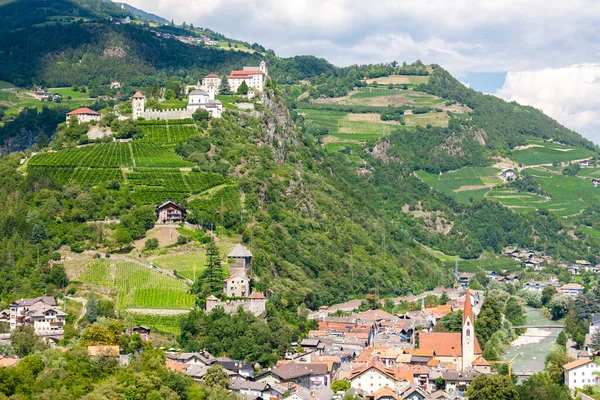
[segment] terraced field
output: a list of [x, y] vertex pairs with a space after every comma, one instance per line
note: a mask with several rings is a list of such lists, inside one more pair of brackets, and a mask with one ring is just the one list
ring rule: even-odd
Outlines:
[[[194, 277], [198, 277], [204, 268], [206, 261], [205, 252], [203, 248], [201, 250], [185, 253], [160, 255], [158, 256], [149, 257], [148, 260], [159, 267], [172, 270], [176, 270], [178, 275], [194, 281]], [[220, 254], [224, 262], [227, 255], [235, 245], [232, 243], [219, 243]]]
[[417, 176], [430, 186], [461, 202], [468, 202], [472, 199], [481, 198], [494, 186], [503, 182], [498, 176], [500, 172], [498, 168], [478, 167], [466, 167], [459, 170], [453, 171], [439, 175], [431, 174], [424, 171], [417, 172]]
[[528, 169], [528, 173], [534, 177], [540, 182], [540, 186], [549, 197], [546, 197], [530, 193], [518, 192], [512, 189], [495, 189], [489, 192], [487, 197], [498, 201], [517, 212], [531, 211], [535, 209], [543, 208], [558, 216], [567, 216], [579, 213], [584, 208], [590, 204], [600, 204], [600, 189], [593, 186], [589, 179], [563, 175], [558, 171], [554, 172], [535, 168], [533, 169]]
[[160, 273], [150, 268], [131, 262], [108, 260], [97, 260], [89, 264], [79, 279], [83, 281], [117, 291], [117, 308], [121, 310], [129, 308], [181, 309], [190, 309], [193, 305], [195, 300], [194, 296], [188, 293], [189, 288], [186, 284], [175, 278]]
[[144, 137], [138, 141], [148, 143], [175, 143], [184, 142], [189, 137], [198, 133], [197, 128], [193, 125], [147, 125], [143, 127]]
[[512, 151], [513, 157], [517, 162], [527, 166], [548, 164], [566, 162], [593, 157], [599, 154], [586, 149], [549, 142], [536, 138], [528, 138], [527, 140], [529, 147]]
[[53, 177], [59, 183], [76, 183], [93, 186], [115, 181], [129, 185], [133, 197], [139, 204], [160, 204], [166, 199], [178, 201], [231, 181], [220, 175], [189, 171], [191, 164], [175, 154], [172, 147], [159, 145], [154, 143], [108, 143], [39, 154], [28, 160], [27, 169], [29, 173], [43, 172]]

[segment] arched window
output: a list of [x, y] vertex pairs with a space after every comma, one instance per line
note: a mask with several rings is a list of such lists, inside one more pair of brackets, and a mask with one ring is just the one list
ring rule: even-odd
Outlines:
[[470, 334], [470, 329], [467, 329], [466, 333], [466, 337], [467, 335], [469, 338]]

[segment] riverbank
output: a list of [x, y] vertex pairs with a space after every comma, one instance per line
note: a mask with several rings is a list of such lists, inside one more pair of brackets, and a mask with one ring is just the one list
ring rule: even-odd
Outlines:
[[551, 335], [551, 331], [537, 328], [528, 328], [523, 335], [520, 336], [516, 339], [509, 345], [512, 347], [516, 347], [524, 345], [535, 344], [542, 342], [545, 338]]

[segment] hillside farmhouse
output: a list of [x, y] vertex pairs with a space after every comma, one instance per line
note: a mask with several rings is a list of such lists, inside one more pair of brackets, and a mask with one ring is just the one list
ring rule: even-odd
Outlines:
[[157, 219], [157, 224], [161, 224], [178, 223], [184, 221], [187, 210], [183, 207], [179, 205], [171, 200], [168, 200], [155, 208]]
[[99, 113], [88, 108], [79, 108], [69, 112], [66, 117], [66, 121], [68, 124], [71, 117], [76, 117], [78, 124], [84, 123], [88, 123], [92, 121], [98, 121], [101, 119], [101, 115]]

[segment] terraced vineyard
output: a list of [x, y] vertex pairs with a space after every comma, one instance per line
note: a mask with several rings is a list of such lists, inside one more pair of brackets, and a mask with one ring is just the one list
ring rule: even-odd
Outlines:
[[117, 291], [117, 305], [119, 310], [130, 308], [182, 309], [188, 309], [192, 307], [195, 301], [194, 296], [189, 294], [189, 286], [175, 278], [162, 274], [147, 267], [131, 262], [108, 260], [96, 260], [88, 265], [81, 276], [80, 280]]
[[[27, 166], [28, 173], [42, 172], [53, 177], [60, 184], [74, 183], [93, 186], [115, 181], [128, 185], [135, 201], [141, 204], [158, 204], [168, 199], [179, 201], [225, 183], [230, 183], [229, 179], [217, 174], [189, 171], [192, 164], [175, 154], [172, 146], [153, 143], [128, 142], [130, 143], [106, 143], [39, 154], [29, 160]], [[182, 134], [191, 127], [185, 126], [176, 126], [177, 131]], [[153, 128], [165, 129], [165, 126], [149, 126]]]
[[194, 125], [148, 125], [143, 127], [144, 137], [138, 141], [146, 143], [175, 143], [184, 142], [189, 137], [199, 133]]
[[503, 182], [499, 177], [500, 170], [496, 168], [486, 167], [466, 167], [464, 168], [439, 175], [431, 174], [424, 171], [420, 171], [416, 174], [426, 183], [460, 202], [468, 202], [472, 199], [481, 198], [494, 186]]

